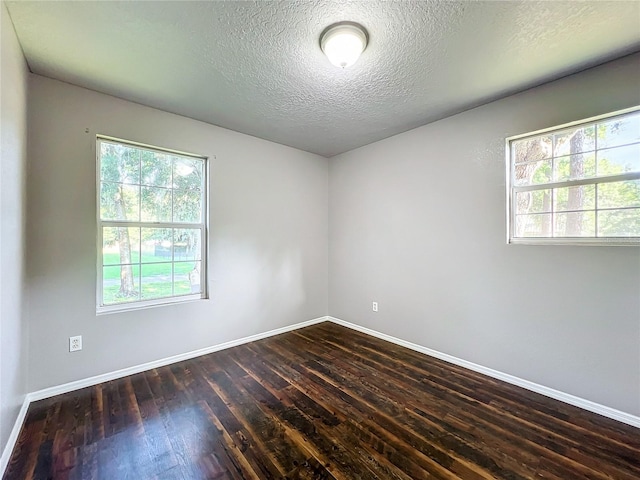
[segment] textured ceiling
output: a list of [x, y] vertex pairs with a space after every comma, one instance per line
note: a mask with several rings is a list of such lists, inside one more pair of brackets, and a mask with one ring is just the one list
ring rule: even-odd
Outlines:
[[[201, 2], [188, 1], [66, 2], [6, 2], [32, 72], [329, 157], [504, 96], [640, 49], [640, 2], [575, 1], [473, 2], [412, 1], [392, 2], [365, 1], [317, 1]], [[369, 30], [370, 44], [356, 65], [344, 71], [331, 65], [319, 49], [319, 35], [328, 24], [345, 20], [359, 22]]]

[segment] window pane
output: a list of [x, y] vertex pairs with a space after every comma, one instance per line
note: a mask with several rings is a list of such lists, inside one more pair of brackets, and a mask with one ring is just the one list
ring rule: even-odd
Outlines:
[[203, 161], [199, 159], [194, 159], [182, 157], [174, 157], [173, 162], [173, 188], [183, 190], [198, 190], [201, 188], [203, 176]]
[[595, 125], [591, 125], [567, 130], [554, 134], [554, 157], [591, 151], [595, 150]]
[[516, 198], [516, 214], [541, 213], [551, 212], [551, 189], [539, 190], [527, 192], [518, 192]]
[[595, 185], [582, 185], [584, 186], [568, 187], [554, 189], [554, 211], [579, 210], [593, 210], [595, 207]]
[[174, 196], [173, 194], [174, 203], [173, 210], [175, 222], [194, 223], [201, 223], [202, 207], [201, 194], [200, 190], [174, 190]]
[[118, 183], [105, 183], [101, 183], [100, 202], [100, 214], [102, 220], [135, 221], [139, 221], [139, 187], [137, 186]]
[[103, 265], [112, 265], [121, 264], [138, 263], [140, 259], [140, 229], [136, 227], [103, 227]]
[[138, 150], [134, 148], [122, 145], [105, 142], [100, 142], [100, 167], [101, 181], [135, 184], [139, 183], [140, 175], [140, 162]]
[[171, 228], [142, 228], [142, 263], [152, 263], [167, 262], [172, 260], [173, 233]]
[[517, 165], [515, 167], [515, 176], [514, 181], [516, 186], [522, 186], [549, 183], [551, 180], [551, 173], [552, 159], [537, 162]]
[[103, 276], [102, 280], [103, 286], [103, 304], [107, 305], [134, 301], [139, 300], [139, 265], [119, 265], [115, 266], [103, 267]]
[[194, 293], [201, 293], [201, 262], [197, 261], [198, 262], [176, 262], [175, 265], [174, 290], [174, 295], [182, 295]]
[[141, 167], [142, 185], [165, 187], [170, 188], [172, 185], [172, 158], [165, 154], [147, 150], [141, 150]]
[[558, 157], [554, 161], [554, 174], [553, 172], [554, 181], [562, 181], [596, 177], [596, 167], [595, 154], [594, 152], [586, 154], [577, 154]]
[[512, 141], [512, 152], [516, 164], [542, 160], [552, 158], [552, 135], [546, 135], [527, 139]]
[[633, 207], [640, 206], [640, 180], [634, 180], [632, 181], [615, 182], [599, 184], [597, 188], [598, 194], [598, 209], [607, 208], [614, 208]]
[[635, 209], [613, 210], [598, 211], [598, 237], [640, 237], [640, 207]]
[[142, 299], [145, 300], [154, 298], [167, 297], [172, 295], [172, 286], [173, 282], [172, 263], [153, 263], [151, 264], [142, 264], [142, 271], [141, 285], [142, 293]]
[[626, 115], [597, 125], [598, 131], [598, 149], [623, 145], [638, 142], [640, 142], [640, 112]]
[[147, 222], [170, 222], [172, 213], [171, 210], [171, 190], [166, 188], [146, 187], [141, 187], [142, 197], [142, 211], [141, 220]]
[[560, 213], [555, 214], [554, 237], [591, 237], [595, 236], [595, 211], [586, 211], [584, 212]]
[[516, 237], [551, 237], [552, 235], [551, 221], [552, 215], [550, 214], [535, 214], [531, 215], [516, 215]]
[[200, 229], [174, 229], [174, 242], [175, 260], [201, 260], [201, 233]]
[[633, 145], [602, 150], [597, 151], [597, 171], [599, 176], [623, 174], [626, 173], [640, 171], [640, 144]]

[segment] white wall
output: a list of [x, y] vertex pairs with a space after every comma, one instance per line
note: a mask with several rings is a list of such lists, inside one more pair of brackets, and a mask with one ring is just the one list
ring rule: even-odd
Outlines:
[[27, 135], [27, 80], [28, 70], [4, 2], [0, 6], [1, 52], [0, 103], [1, 107], [0, 122], [0, 300], [0, 452], [3, 451], [26, 392], [26, 357], [27, 341], [26, 328], [23, 322], [22, 296], [24, 272], [24, 238], [25, 182]]
[[[330, 159], [329, 314], [469, 361], [640, 416], [640, 247], [506, 246], [505, 203], [505, 137], [552, 126], [640, 104], [640, 58], [637, 54], [460, 114]], [[372, 313], [371, 301], [379, 301], [379, 313]]]
[[[32, 74], [29, 95], [29, 152], [26, 297], [29, 304], [30, 349], [28, 384], [32, 391], [194, 350], [326, 315], [327, 311], [327, 212], [328, 159], [301, 151], [80, 88]], [[96, 241], [95, 134], [103, 134], [168, 148], [210, 156], [210, 300], [100, 316], [95, 315]], [[68, 336], [83, 335], [83, 351], [68, 354]]]

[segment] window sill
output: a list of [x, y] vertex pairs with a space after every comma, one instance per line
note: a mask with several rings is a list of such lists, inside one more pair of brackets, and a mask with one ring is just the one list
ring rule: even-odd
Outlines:
[[629, 237], [627, 238], [548, 238], [513, 238], [508, 240], [507, 243], [511, 245], [555, 245], [578, 246], [640, 246], [640, 238], [636, 237]]
[[207, 299], [206, 294], [194, 294], [165, 298], [143, 301], [119, 304], [96, 307], [96, 315], [99, 316], [108, 314], [129, 312], [130, 311], [143, 310], [151, 308], [194, 302]]

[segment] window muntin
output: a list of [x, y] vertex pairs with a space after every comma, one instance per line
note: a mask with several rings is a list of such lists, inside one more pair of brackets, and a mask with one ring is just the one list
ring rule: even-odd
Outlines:
[[97, 137], [98, 185], [98, 251], [97, 312], [108, 312], [206, 297], [206, 158], [150, 147], [107, 137]]
[[566, 126], [507, 139], [508, 161], [509, 243], [577, 243], [640, 244], [640, 107]]

